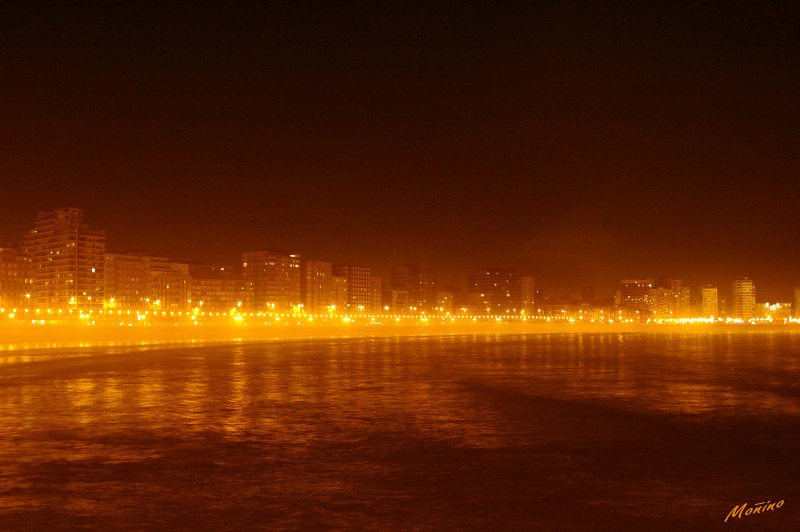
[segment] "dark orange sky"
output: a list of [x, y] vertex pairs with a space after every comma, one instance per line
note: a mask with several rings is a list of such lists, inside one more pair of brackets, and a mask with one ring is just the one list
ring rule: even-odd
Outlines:
[[735, 275], [754, 277], [760, 299], [789, 299], [792, 286], [800, 285], [800, 249], [797, 242], [799, 160], [798, 7], [730, 2], [656, 6], [579, 2], [521, 8], [436, 3], [392, 8], [291, 2], [259, 7], [235, 3], [215, 8], [160, 3], [76, 8], [33, 3], [0, 12], [3, 81], [0, 91], [0, 242], [11, 241], [30, 227], [36, 210], [69, 205], [83, 206], [89, 224], [107, 230], [110, 249], [145, 249], [177, 259], [236, 261], [240, 251], [280, 246], [315, 258], [370, 263], [383, 275], [400, 262], [420, 262], [441, 272], [442, 281], [463, 285], [467, 271], [483, 266], [513, 267], [536, 276], [539, 288], [567, 293], [593, 283], [605, 297], [622, 276], [673, 276], [694, 284], [714, 282], [726, 290]]

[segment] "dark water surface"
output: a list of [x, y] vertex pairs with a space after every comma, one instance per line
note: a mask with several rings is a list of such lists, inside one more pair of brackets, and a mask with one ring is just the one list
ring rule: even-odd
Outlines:
[[[500, 530], [603, 529], [614, 530], [737, 529], [800, 530], [800, 334], [599, 334], [346, 339], [181, 347], [132, 347], [0, 352], [0, 530], [244, 530], [251, 529]], [[734, 505], [783, 500], [782, 508], [723, 522]]]

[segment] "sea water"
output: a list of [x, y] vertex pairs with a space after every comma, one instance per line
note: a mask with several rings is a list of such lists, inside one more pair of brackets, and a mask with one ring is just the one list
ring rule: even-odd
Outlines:
[[[97, 347], [0, 352], [0, 530], [251, 530], [255, 529], [432, 530], [720, 530], [745, 527], [772, 530], [800, 530], [800, 335], [791, 333], [566, 334], [397, 337], [177, 346]], [[746, 503], [745, 510], [729, 518], [733, 508]]]

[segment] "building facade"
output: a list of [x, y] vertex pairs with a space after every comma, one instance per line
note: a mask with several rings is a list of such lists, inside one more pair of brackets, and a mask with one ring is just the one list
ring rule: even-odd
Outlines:
[[253, 293], [253, 310], [281, 313], [289, 312], [302, 307], [302, 280], [300, 254], [291, 254], [281, 250], [262, 250], [258, 251], [242, 253], [242, 272]]
[[142, 253], [106, 253], [104, 275], [105, 273], [104, 291], [106, 295], [105, 304], [106, 309], [138, 311], [187, 311], [191, 307], [189, 264], [173, 262], [163, 257], [152, 256]]
[[437, 289], [436, 293], [437, 301], [437, 306], [435, 310], [436, 314], [441, 315], [449, 315], [453, 313], [454, 307], [454, 295], [453, 291], [445, 289]]
[[650, 291], [654, 286], [654, 280], [651, 278], [625, 278], [620, 281], [616, 296], [616, 305], [620, 316], [625, 319], [644, 320], [650, 316]]
[[347, 277], [336, 275], [332, 276], [332, 299], [331, 312], [337, 314], [346, 313], [348, 305], [348, 282]]
[[303, 284], [303, 294], [304, 308], [306, 313], [315, 314], [323, 314], [327, 312], [332, 305], [334, 305], [333, 267], [332, 263], [323, 261], [310, 261], [305, 261], [304, 267]]
[[733, 281], [732, 286], [732, 295], [729, 307], [729, 316], [733, 318], [747, 320], [752, 319], [755, 314], [756, 296], [755, 287], [753, 281], [747, 277], [743, 277]]
[[500, 315], [518, 314], [522, 307], [522, 290], [520, 273], [511, 269], [486, 268], [469, 276], [469, 302], [477, 314]]
[[364, 265], [353, 265], [341, 264], [333, 266], [334, 275], [345, 278], [347, 295], [346, 300], [346, 304], [343, 310], [344, 312], [354, 314], [362, 314], [372, 311], [373, 300], [372, 295], [372, 278], [371, 267]]
[[251, 308], [251, 294], [248, 289], [248, 284], [243, 276], [234, 266], [217, 264], [189, 264], [189, 307], [193, 309], [200, 309], [213, 312], [227, 312]]
[[113, 253], [106, 253], [105, 258], [105, 281], [106, 307], [110, 309], [138, 311], [148, 310], [151, 293], [150, 271], [149, 256], [141, 254]]
[[700, 302], [701, 312], [700, 316], [706, 318], [715, 318], [719, 316], [718, 292], [717, 287], [710, 285], [706, 285], [700, 288]]
[[686, 318], [690, 317], [691, 311], [691, 292], [688, 287], [684, 287], [681, 280], [668, 278], [661, 278], [652, 282], [653, 287], [650, 290], [648, 299], [649, 313], [649, 317], [656, 319], [665, 319]]
[[23, 239], [25, 253], [30, 261], [32, 285], [31, 298], [36, 306], [42, 308], [81, 309], [103, 309], [104, 301], [106, 236], [104, 231], [90, 229], [83, 219], [83, 210], [78, 208], [63, 208], [39, 212], [35, 218], [34, 227]]
[[6, 248], [0, 247], [0, 308], [13, 310], [15, 308], [26, 308], [30, 307], [31, 283], [27, 259], [24, 255], [14, 248]]
[[534, 278], [531, 276], [520, 276], [521, 298], [521, 310], [528, 316], [535, 315], [535, 293]]
[[154, 311], [185, 311], [189, 310], [190, 301], [189, 290], [190, 283], [189, 264], [174, 262], [162, 257], [150, 257], [151, 289], [150, 303]]
[[383, 296], [383, 280], [378, 276], [371, 276], [371, 292], [370, 290], [371, 297], [370, 312], [375, 313], [381, 313], [384, 311]]
[[407, 292], [408, 307], [403, 312], [420, 313], [432, 313], [437, 306], [435, 273], [431, 269], [423, 268], [418, 265], [405, 264], [400, 266], [392, 272], [390, 283], [391, 289]]
[[795, 318], [800, 318], [800, 287], [795, 287], [793, 291], [792, 310], [792, 316]]

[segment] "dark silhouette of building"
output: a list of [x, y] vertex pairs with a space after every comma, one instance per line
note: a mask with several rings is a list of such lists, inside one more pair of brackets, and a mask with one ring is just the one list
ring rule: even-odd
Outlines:
[[480, 314], [501, 315], [516, 314], [522, 309], [521, 290], [521, 277], [517, 271], [510, 269], [487, 268], [468, 276], [469, 303], [473, 311]]

